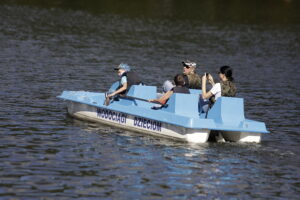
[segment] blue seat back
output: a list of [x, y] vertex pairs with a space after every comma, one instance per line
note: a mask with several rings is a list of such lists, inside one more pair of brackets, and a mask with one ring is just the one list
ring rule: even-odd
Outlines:
[[202, 94], [202, 90], [196, 89], [189, 89], [190, 93], [193, 94], [198, 94], [198, 95]]
[[135, 97], [145, 99], [155, 99], [157, 94], [156, 92], [157, 90], [155, 86], [136, 85], [132, 85], [127, 94], [127, 96]]
[[219, 123], [224, 123], [232, 125], [239, 125], [241, 122], [245, 120], [244, 111], [244, 102], [242, 98], [223, 97], [219, 97], [213, 106], [208, 112], [207, 118], [212, 119]]
[[169, 105], [165, 108], [163, 108], [163, 110], [177, 114], [180, 114], [190, 116], [199, 116], [198, 107], [199, 95], [197, 94], [188, 94], [174, 93], [170, 98], [167, 103]]
[[[157, 92], [157, 88], [154, 86], [136, 85], [132, 85], [127, 94], [127, 96], [140, 98], [143, 99], [147, 100], [152, 99], [156, 99]], [[140, 100], [135, 99], [133, 100], [128, 100], [128, 101], [133, 103], [133, 105], [149, 108], [152, 107], [150, 106], [152, 105], [147, 102]]]
[[110, 88], [108, 92], [111, 93], [115, 91], [116, 91], [119, 86], [120, 82], [119, 84], [119, 81], [117, 81], [113, 83]]

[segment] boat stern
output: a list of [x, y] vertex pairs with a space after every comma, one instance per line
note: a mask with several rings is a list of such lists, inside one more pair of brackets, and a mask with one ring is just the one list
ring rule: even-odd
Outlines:
[[216, 126], [215, 130], [220, 132], [226, 141], [237, 142], [249, 142], [260, 143], [262, 134], [268, 133], [265, 123], [253, 120], [245, 119], [244, 112], [244, 103], [242, 98], [221, 97], [217, 101], [213, 107], [208, 112], [207, 118], [215, 121]]

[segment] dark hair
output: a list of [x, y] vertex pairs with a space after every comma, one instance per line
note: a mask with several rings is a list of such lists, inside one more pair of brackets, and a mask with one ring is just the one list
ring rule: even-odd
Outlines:
[[177, 74], [174, 78], [175, 85], [178, 86], [184, 86], [185, 82], [184, 78], [182, 74]]
[[229, 81], [233, 81], [234, 79], [232, 76], [233, 71], [231, 67], [227, 66], [223, 66], [221, 67], [220, 68], [220, 73], [224, 74]]

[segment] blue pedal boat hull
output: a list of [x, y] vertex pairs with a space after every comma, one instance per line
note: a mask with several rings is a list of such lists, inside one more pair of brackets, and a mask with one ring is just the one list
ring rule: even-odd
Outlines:
[[191, 90], [191, 94], [173, 94], [169, 100], [167, 106], [157, 110], [152, 109], [153, 103], [143, 101], [138, 99], [153, 99], [157, 97], [156, 87], [152, 86], [139, 86], [131, 86], [127, 95], [135, 98], [121, 98], [117, 101], [113, 101], [107, 106], [104, 105], [105, 99], [105, 94], [92, 92], [78, 91], [65, 91], [58, 97], [67, 101], [67, 110], [70, 115], [79, 119], [93, 121], [107, 124], [135, 131], [165, 137], [169, 137], [195, 143], [203, 143], [207, 142], [211, 131], [218, 131], [226, 141], [239, 142], [255, 142], [257, 143], [261, 141], [261, 134], [268, 133], [264, 123], [246, 119], [245, 120], [243, 99], [239, 98], [235, 98], [221, 97], [207, 113], [199, 113], [199, 98], [200, 90]]

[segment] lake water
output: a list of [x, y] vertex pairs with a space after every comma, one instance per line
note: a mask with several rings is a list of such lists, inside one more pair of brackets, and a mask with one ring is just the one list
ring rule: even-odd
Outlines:
[[[179, 0], [129, 1], [103, 0], [99, 1], [67, 0], [40, 1], [2, 0], [0, 4], [0, 66], [1, 70], [0, 89], [0, 199], [169, 199], [298, 199], [300, 194], [300, 130], [300, 92], [298, 88], [300, 55], [300, 28], [299, 1], [294, 0], [212, 1], [199, 0], [183, 1]], [[143, 78], [145, 83], [161, 87], [164, 80], [169, 79], [182, 70], [180, 62], [185, 59], [197, 61], [199, 73], [209, 72], [215, 74], [220, 65], [229, 65], [233, 68], [239, 96], [244, 98], [246, 118], [265, 122], [270, 133], [263, 135], [261, 144], [212, 143], [193, 145], [141, 134], [103, 125], [76, 120], [66, 115], [66, 103], [56, 98], [63, 90], [106, 91], [118, 78], [112, 68], [122, 62], [130, 64]]]

